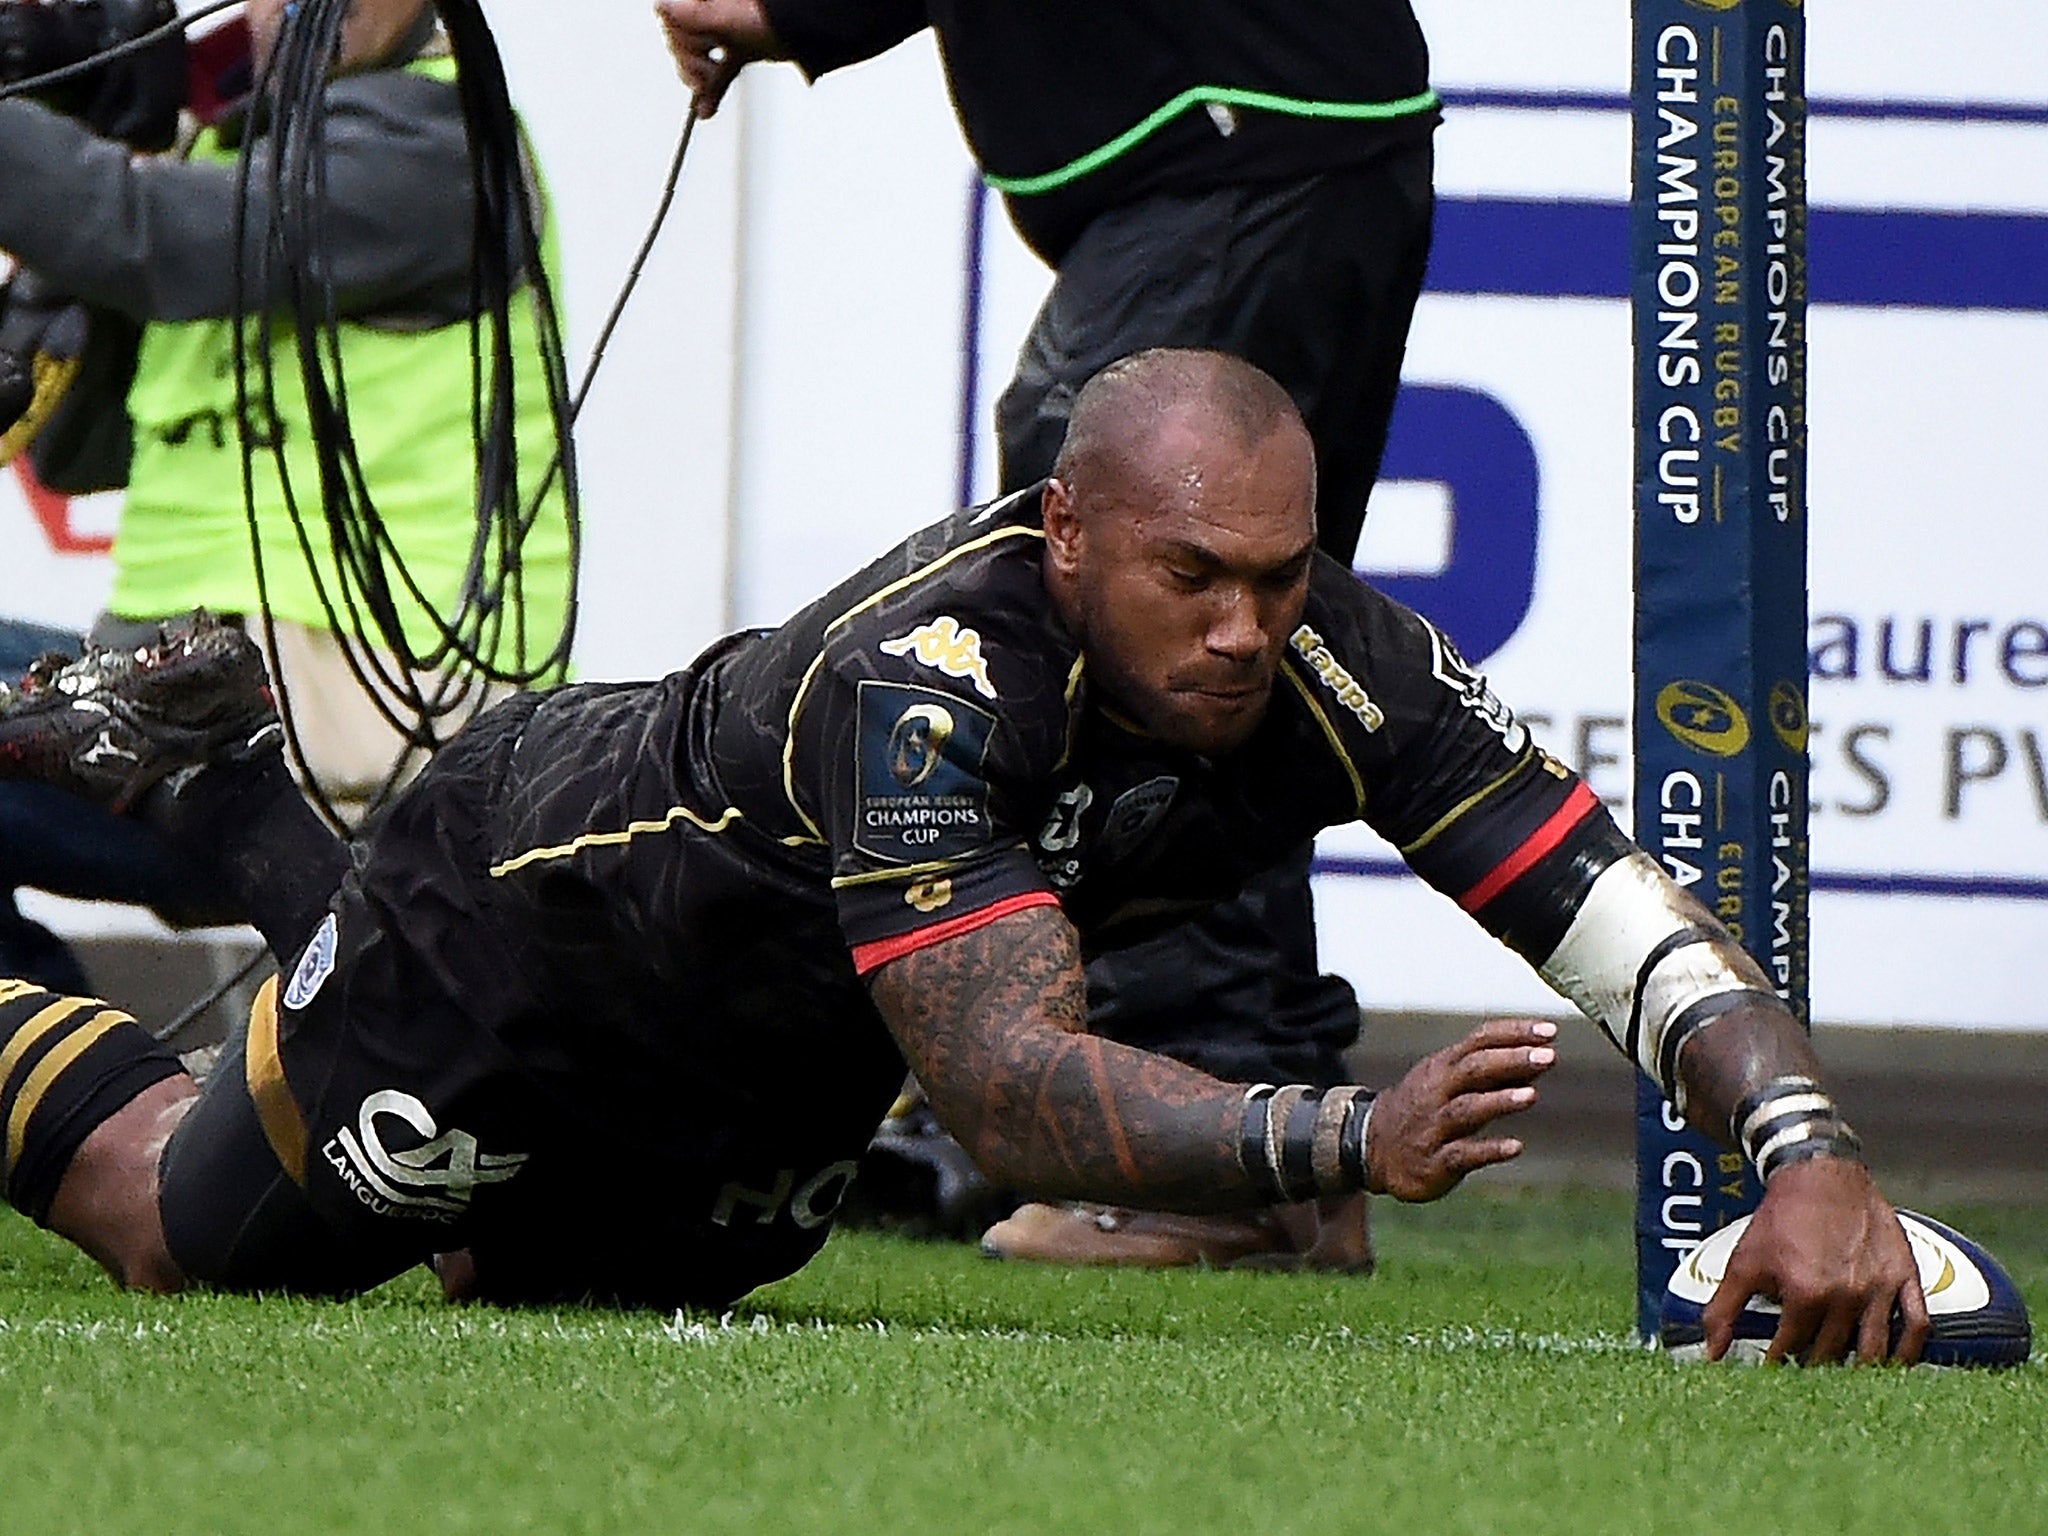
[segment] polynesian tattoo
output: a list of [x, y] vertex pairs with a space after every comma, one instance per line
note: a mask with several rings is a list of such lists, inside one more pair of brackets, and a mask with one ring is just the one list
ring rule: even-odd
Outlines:
[[991, 1178], [1046, 1198], [1086, 1198], [1153, 1209], [1220, 1210], [1249, 1205], [1258, 1195], [1237, 1159], [1243, 1090], [1173, 1060], [1086, 1034], [1086, 988], [1077, 935], [1057, 908], [1037, 906], [892, 961], [870, 977], [871, 993], [942, 1120]]

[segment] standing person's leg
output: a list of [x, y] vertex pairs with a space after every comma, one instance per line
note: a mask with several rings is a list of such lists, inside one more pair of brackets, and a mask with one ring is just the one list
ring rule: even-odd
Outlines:
[[[1273, 374], [1302, 408], [1318, 450], [1320, 544], [1349, 565], [1385, 445], [1408, 328], [1427, 265], [1433, 207], [1429, 144], [1397, 149], [1368, 167], [1281, 186], [1224, 189], [1201, 197], [1156, 198], [1097, 220], [1071, 253], [1021, 353], [1017, 374], [997, 408], [1006, 491], [1049, 474], [1075, 394], [1103, 365], [1150, 346], [1205, 346], [1238, 354]], [[1313, 848], [1305, 846], [1234, 901], [1150, 943], [1101, 957], [1089, 967], [1091, 1026], [1109, 1037], [1174, 1056], [1227, 1079], [1334, 1083], [1344, 1076], [1342, 1054], [1357, 1037], [1358, 1004], [1348, 982], [1319, 973], [1308, 873]], [[988, 1235], [991, 1252], [1077, 1262], [1267, 1262], [1276, 1250], [1320, 1267], [1369, 1270], [1373, 1258], [1361, 1200], [1324, 1213], [1277, 1211], [1265, 1225], [1209, 1233], [1127, 1212], [1057, 1213], [1035, 1206]]]

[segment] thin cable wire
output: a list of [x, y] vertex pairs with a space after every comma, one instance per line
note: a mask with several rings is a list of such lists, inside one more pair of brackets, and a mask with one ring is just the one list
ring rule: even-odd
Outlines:
[[[238, 387], [249, 400], [248, 353], [254, 352], [262, 387], [259, 419], [274, 420], [275, 376], [269, 321], [250, 328], [249, 301], [260, 292], [290, 318], [319, 476], [321, 519], [332, 567], [323, 574], [305, 505], [280, 442], [251, 445], [251, 412], [244, 412], [245, 458], [265, 449], [324, 616], [353, 677], [408, 748], [428, 752], [486, 702], [491, 684], [522, 686], [563, 676], [571, 647], [581, 540], [566, 362], [543, 253], [538, 189], [492, 35], [475, 0], [440, 0], [436, 7], [457, 62], [457, 83], [470, 142], [475, 213], [471, 268], [472, 423], [477, 450], [475, 519], [460, 592], [448, 610], [423, 589], [379, 513], [351, 431], [340, 316], [326, 274], [325, 97], [346, 0], [303, 0], [267, 61], [255, 99], [268, 114], [259, 181], [255, 135], [244, 145], [241, 196], [245, 231], [254, 221], [249, 200], [257, 195], [264, 218], [258, 266], [277, 260], [281, 281], [237, 284], [245, 356], [237, 359]], [[543, 515], [558, 481], [569, 549], [568, 621], [542, 656], [526, 625], [523, 544]], [[529, 511], [520, 495], [513, 304], [529, 302], [556, 449], [542, 491]], [[253, 474], [244, 474], [245, 499], [254, 539]], [[315, 803], [338, 824], [325, 794], [308, 776]], [[258, 555], [259, 606], [270, 606]], [[401, 751], [394, 780], [411, 754]], [[251, 252], [246, 234], [237, 260]]]
[[268, 949], [260, 947], [246, 962], [165, 1024], [149, 1032], [158, 1043], [169, 1043], [265, 964], [273, 959]]
[[[521, 686], [563, 675], [571, 645], [581, 544], [571, 432], [673, 206], [697, 120], [692, 102], [653, 218], [572, 396], [540, 239], [537, 190], [490, 29], [476, 0], [436, 0], [435, 8], [457, 61], [477, 212], [472, 259], [472, 420], [477, 450], [478, 517], [456, 607], [443, 613], [420, 586], [377, 509], [350, 430], [341, 318], [326, 273], [326, 91], [338, 53], [348, 0], [299, 0], [261, 67], [239, 169], [235, 235], [238, 432], [244, 444], [243, 489], [266, 648], [277, 657], [275, 622], [256, 517], [253, 459], [263, 452], [275, 468], [293, 537], [353, 679], [405, 744], [394, 780], [413, 749], [429, 751], [486, 702], [493, 682]], [[279, 424], [271, 321], [250, 314], [252, 293], [266, 317], [275, 307], [292, 316], [319, 471], [320, 521], [336, 579], [329, 591], [305, 500], [292, 485]], [[530, 501], [519, 496], [510, 303], [523, 287], [534, 305], [556, 444]], [[570, 548], [569, 624], [537, 660], [526, 625], [523, 545], [560, 485]], [[26, 94], [83, 74], [231, 7], [237, 0], [219, 0], [82, 61], [9, 86], [0, 96]], [[306, 770], [283, 678], [278, 689], [294, 758]], [[417, 649], [407, 637], [402, 605], [427, 632]], [[306, 775], [317, 805], [339, 825], [323, 791]], [[263, 203], [262, 229], [252, 228], [251, 197]], [[260, 139], [271, 145], [261, 176], [255, 150]], [[248, 282], [253, 235], [257, 282]]]
[[[697, 111], [698, 97], [694, 94], [653, 216], [617, 296], [600, 331], [573, 400], [570, 414], [572, 423], [578, 422], [610, 343], [639, 284], [672, 209], [699, 115]], [[535, 509], [545, 499], [561, 467], [559, 457], [551, 463], [535, 499]]]

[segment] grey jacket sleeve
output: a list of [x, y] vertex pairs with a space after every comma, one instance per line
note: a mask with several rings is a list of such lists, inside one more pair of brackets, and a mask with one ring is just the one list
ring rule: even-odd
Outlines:
[[[0, 100], [0, 246], [74, 296], [148, 322], [221, 316], [233, 312], [235, 166], [132, 156], [129, 151], [38, 105]], [[451, 85], [393, 69], [338, 80], [328, 89], [326, 236], [330, 272], [340, 313], [355, 318], [391, 317], [398, 324], [447, 324], [471, 313], [469, 275], [473, 204], [466, 140], [457, 93]], [[260, 264], [253, 258], [268, 221], [268, 140], [260, 142], [250, 187], [248, 280], [254, 287]], [[271, 272], [262, 308], [282, 299], [280, 275]]]

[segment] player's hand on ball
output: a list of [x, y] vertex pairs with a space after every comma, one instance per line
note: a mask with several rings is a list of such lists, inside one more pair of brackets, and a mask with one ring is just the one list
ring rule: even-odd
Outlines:
[[1536, 1100], [1535, 1080], [1554, 1064], [1556, 1026], [1543, 1020], [1490, 1021], [1456, 1043], [1423, 1059], [1375, 1101], [1365, 1149], [1371, 1191], [1413, 1202], [1437, 1200], [1475, 1169], [1508, 1161], [1524, 1150], [1520, 1139], [1484, 1135], [1493, 1120], [1529, 1108]]
[[[1737, 1317], [1753, 1295], [1774, 1298], [1781, 1306], [1781, 1321], [1765, 1355], [1773, 1363], [1790, 1357], [1813, 1363], [1839, 1361], [1853, 1348], [1859, 1359], [1875, 1363], [1890, 1356], [1908, 1364], [1919, 1358], [1930, 1324], [1912, 1253], [1897, 1218], [1861, 1163], [1845, 1158], [1817, 1157], [1784, 1167], [1771, 1178], [1762, 1203], [1730, 1258], [1723, 1280], [1702, 1314], [1708, 1358], [1720, 1360], [1733, 1342]], [[1895, 1306], [1901, 1325], [1896, 1350], [1891, 1337]]]

